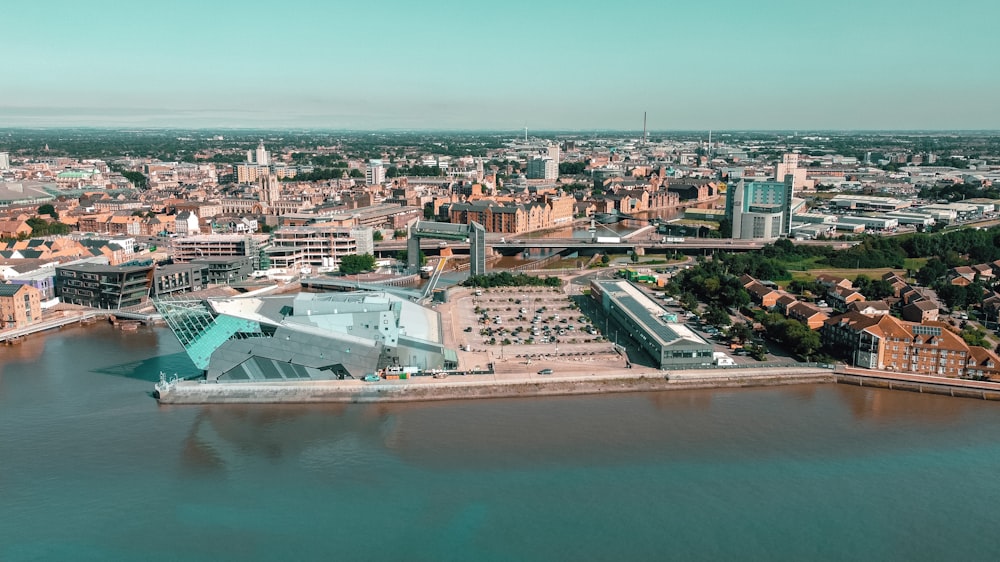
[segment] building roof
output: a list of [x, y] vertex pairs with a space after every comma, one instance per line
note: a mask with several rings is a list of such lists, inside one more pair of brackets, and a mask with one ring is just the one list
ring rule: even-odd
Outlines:
[[0, 285], [0, 297], [9, 297], [13, 296], [20, 290], [27, 285], [17, 284], [4, 283]]
[[622, 280], [597, 281], [605, 293], [613, 298], [620, 304], [624, 311], [635, 319], [651, 335], [658, 340], [663, 347], [687, 344], [702, 347], [711, 345], [686, 326], [675, 322], [669, 322], [664, 319], [667, 313], [665, 309], [639, 290], [630, 282]]

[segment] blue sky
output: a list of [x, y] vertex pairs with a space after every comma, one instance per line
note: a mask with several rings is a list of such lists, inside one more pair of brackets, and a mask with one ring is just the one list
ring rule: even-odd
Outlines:
[[550, 0], [485, 2], [444, 0], [343, 2], [338, 0], [128, 2], [103, 0], [6, 2], [0, 39], [0, 126], [121, 125], [152, 126], [479, 129], [640, 129], [643, 111], [648, 112], [650, 129], [1000, 129], [1000, 1], [844, 0], [838, 2], [719, 0], [711, 2]]

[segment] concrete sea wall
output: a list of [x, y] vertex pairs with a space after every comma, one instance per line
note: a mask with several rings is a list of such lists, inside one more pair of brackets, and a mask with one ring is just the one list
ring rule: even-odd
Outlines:
[[209, 383], [190, 381], [179, 381], [157, 389], [157, 398], [161, 404], [294, 403], [372, 403], [593, 394], [709, 388], [730, 388], [798, 384], [833, 383], [836, 378], [831, 370], [812, 368], [789, 369], [715, 370], [666, 374], [657, 372], [616, 375], [595, 375], [583, 377], [538, 377], [494, 381], [491, 377], [464, 377], [460, 381], [423, 379], [369, 383], [354, 381], [316, 381], [233, 383]]

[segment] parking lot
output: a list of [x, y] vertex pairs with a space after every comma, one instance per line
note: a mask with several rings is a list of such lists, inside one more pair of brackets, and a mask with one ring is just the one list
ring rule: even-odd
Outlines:
[[[530, 370], [524, 366], [538, 363], [539, 369], [550, 366], [549, 361], [569, 362], [576, 366], [593, 363], [602, 363], [619, 368], [623, 361], [611, 342], [607, 341], [593, 325], [591, 321], [561, 289], [534, 287], [485, 289], [455, 296], [451, 304], [456, 339], [461, 351], [473, 355], [486, 353], [492, 363], [520, 365], [520, 370]], [[498, 364], [497, 369], [505, 370]]]

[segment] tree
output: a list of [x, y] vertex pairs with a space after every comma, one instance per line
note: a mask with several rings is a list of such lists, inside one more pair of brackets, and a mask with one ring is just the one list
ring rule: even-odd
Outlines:
[[49, 215], [58, 220], [58, 214], [52, 204], [44, 204], [39, 206], [37, 210], [37, 215]]
[[630, 255], [630, 259], [632, 263], [637, 263], [639, 262], [640, 258], [637, 252], [633, 251]]
[[986, 334], [982, 329], [974, 326], [967, 326], [962, 330], [961, 335], [964, 341], [971, 346], [988, 347], [989, 343], [985, 338]]
[[[406, 263], [408, 262], [408, 250], [402, 250], [398, 255], [399, 261]], [[427, 258], [422, 249], [419, 253], [419, 265], [423, 266], [427, 263]]]
[[365, 176], [366, 175], [359, 170], [355, 168], [350, 170], [349, 175], [350, 178], [364, 178]]
[[355, 274], [373, 270], [375, 266], [375, 258], [370, 254], [357, 254], [344, 256], [341, 259], [339, 267], [340, 272], [346, 274]]
[[607, 254], [603, 254], [601, 258], [601, 264], [607, 266], [610, 262], [610, 258]]
[[729, 314], [722, 308], [718, 306], [710, 306], [702, 317], [707, 323], [717, 327], [727, 326], [731, 324], [731, 320]]
[[383, 235], [381, 231], [379, 230], [374, 230], [373, 235], [373, 241], [375, 242], [379, 242], [383, 241]]
[[122, 172], [122, 176], [126, 178], [137, 189], [146, 189], [148, 186], [148, 178], [140, 172], [132, 171]]
[[753, 331], [751, 326], [745, 322], [739, 322], [734, 324], [729, 328], [728, 333], [729, 337], [742, 343], [750, 340], [753, 336]]
[[678, 300], [681, 307], [688, 311], [692, 311], [696, 310], [698, 306], [698, 302], [697, 297], [693, 294], [689, 292], [685, 292], [680, 295]]

